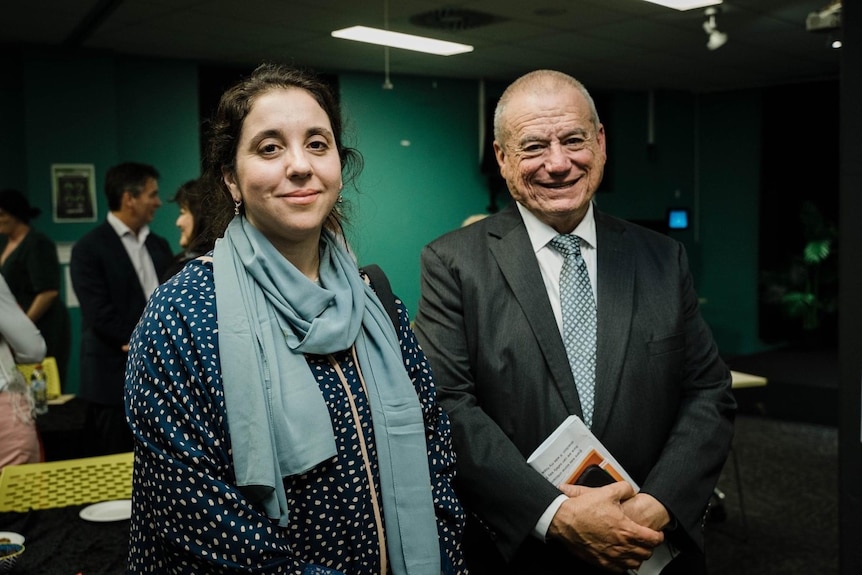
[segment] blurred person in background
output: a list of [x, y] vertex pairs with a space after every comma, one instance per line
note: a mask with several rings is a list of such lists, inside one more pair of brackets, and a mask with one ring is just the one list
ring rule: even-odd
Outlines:
[[158, 181], [159, 173], [152, 165], [126, 161], [107, 170], [104, 187], [109, 210], [106, 220], [79, 239], [73, 247], [70, 264], [71, 280], [80, 304], [82, 323], [79, 396], [88, 403], [85, 421], [87, 455], [104, 455], [131, 451], [133, 446], [123, 408], [123, 386], [129, 339], [149, 297], [159, 284], [159, 279], [174, 258], [169, 245], [164, 238], [150, 232], [149, 225], [161, 204]]
[[38, 329], [18, 305], [3, 277], [0, 275], [0, 470], [7, 465], [39, 462], [41, 459], [39, 441], [33, 413], [33, 403], [28, 384], [21, 373], [16, 367], [16, 363], [34, 363], [42, 361], [45, 356], [46, 344]]
[[66, 307], [60, 296], [61, 272], [56, 245], [48, 236], [30, 226], [30, 220], [38, 216], [42, 210], [31, 206], [27, 198], [19, 190], [5, 189], [0, 192], [0, 271], [19, 305], [39, 329], [47, 345], [47, 355], [56, 358], [61, 385], [65, 380], [70, 355], [71, 339], [70, 318]]
[[205, 232], [209, 229], [209, 216], [204, 204], [206, 193], [203, 183], [201, 179], [194, 179], [186, 182], [180, 186], [171, 201], [179, 205], [180, 213], [176, 220], [176, 225], [180, 232], [179, 244], [182, 250], [175, 258], [172, 264], [162, 276], [161, 280], [165, 281], [181, 270], [188, 261], [209, 252], [213, 249], [214, 241], [210, 234]]

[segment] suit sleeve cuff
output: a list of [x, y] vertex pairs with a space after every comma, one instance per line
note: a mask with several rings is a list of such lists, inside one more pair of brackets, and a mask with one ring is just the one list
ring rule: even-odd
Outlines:
[[544, 542], [551, 522], [558, 509], [567, 498], [565, 494], [560, 494], [548, 507], [540, 517], [533, 529], [533, 536]]

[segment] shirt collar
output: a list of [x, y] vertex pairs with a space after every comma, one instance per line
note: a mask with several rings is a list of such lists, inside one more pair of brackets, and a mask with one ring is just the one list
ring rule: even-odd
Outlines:
[[113, 212], [108, 212], [107, 221], [115, 231], [120, 238], [128, 234], [138, 241], [143, 242], [147, 237], [149, 233], [149, 228], [146, 224], [142, 227], [137, 235], [135, 234], [133, 230], [118, 218]]
[[[520, 212], [529, 236], [534, 252], [537, 252], [548, 244], [559, 233], [550, 226], [540, 220], [529, 210], [519, 203], [516, 202], [517, 207]], [[595, 223], [593, 203], [590, 202], [587, 212], [582, 220], [571, 233], [578, 236], [586, 242], [594, 249], [597, 245], [596, 228]]]

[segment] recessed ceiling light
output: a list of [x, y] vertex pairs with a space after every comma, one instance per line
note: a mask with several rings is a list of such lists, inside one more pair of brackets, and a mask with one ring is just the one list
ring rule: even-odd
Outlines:
[[682, 11], [688, 10], [721, 4], [723, 0], [645, 0], [645, 1]]
[[418, 36], [363, 26], [355, 26], [331, 32], [333, 37], [416, 51], [438, 55], [449, 56], [473, 51], [473, 46]]

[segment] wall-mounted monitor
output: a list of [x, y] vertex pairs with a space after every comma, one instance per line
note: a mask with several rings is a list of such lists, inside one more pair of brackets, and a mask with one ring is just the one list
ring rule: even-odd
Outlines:
[[683, 230], [688, 229], [690, 224], [689, 211], [687, 208], [669, 208], [667, 216], [667, 226], [668, 230]]

